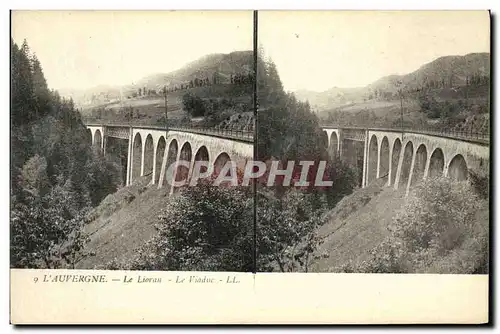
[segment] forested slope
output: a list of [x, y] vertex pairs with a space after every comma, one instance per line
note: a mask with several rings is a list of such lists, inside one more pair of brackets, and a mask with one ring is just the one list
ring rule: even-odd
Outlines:
[[[119, 183], [118, 170], [120, 166], [105, 158], [98, 152], [92, 150], [90, 137], [72, 100], [62, 99], [56, 91], [49, 90], [41, 65], [36, 56], [30, 49], [26, 41], [20, 47], [11, 40], [11, 162], [10, 166], [11, 202], [11, 266], [33, 268], [71, 266], [73, 261], [85, 240], [80, 233], [80, 228], [85, 220], [85, 214], [89, 208], [99, 203], [107, 194], [115, 191]], [[59, 246], [63, 244], [72, 245], [64, 250]]]

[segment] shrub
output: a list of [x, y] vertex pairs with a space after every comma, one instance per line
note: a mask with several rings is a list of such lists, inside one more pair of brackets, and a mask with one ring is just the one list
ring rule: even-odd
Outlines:
[[170, 199], [167, 207], [159, 218], [157, 226], [158, 234], [146, 243], [139, 251], [139, 255], [129, 263], [123, 264], [128, 268], [144, 270], [198, 270], [221, 271], [251, 271], [253, 263], [253, 221], [252, 212], [253, 200], [246, 188], [236, 187], [215, 187], [206, 182], [202, 182], [195, 187], [181, 188], [179, 192]]
[[328, 165], [328, 169], [325, 171], [328, 175], [328, 179], [332, 181], [333, 183], [332, 187], [327, 187], [327, 196], [330, 206], [333, 206], [337, 203], [344, 197], [352, 193], [355, 188], [357, 188], [359, 181], [358, 181], [360, 177], [358, 169], [348, 164], [337, 157], [334, 162]]
[[34, 196], [41, 196], [45, 195], [50, 188], [50, 183], [47, 174], [47, 162], [45, 158], [38, 155], [35, 155], [28, 160], [24, 165], [21, 171], [20, 178], [20, 185], [23, 190], [29, 193]]
[[191, 117], [197, 117], [204, 116], [206, 109], [205, 105], [202, 98], [199, 97], [190, 93], [187, 93], [183, 95], [182, 101], [184, 109], [186, 110]]
[[300, 271], [308, 272], [310, 263], [316, 258], [312, 255], [321, 241], [316, 232], [322, 221], [322, 211], [316, 207], [325, 207], [325, 203], [319, 204], [318, 200], [322, 200], [314, 193], [307, 193], [291, 187], [282, 197], [277, 198], [271, 190], [262, 189], [258, 194], [257, 213], [258, 226], [257, 230], [258, 252], [258, 271], [272, 271], [277, 269], [283, 272]]
[[395, 218], [390, 228], [391, 232], [389, 237], [377, 247], [371, 251], [370, 259], [360, 264], [356, 270], [363, 272], [407, 272], [453, 273], [458, 274], [486, 273], [488, 260], [488, 216], [483, 210], [487, 211], [488, 203], [476, 194], [472, 185], [468, 181], [460, 182], [453, 181], [447, 178], [425, 180], [412, 191], [403, 209]]
[[82, 229], [84, 222], [85, 210], [78, 211], [74, 203], [75, 197], [71, 190], [71, 186], [68, 181], [64, 186], [56, 186], [43, 197], [27, 194], [25, 198], [30, 204], [16, 203], [11, 213], [11, 266], [18, 268], [59, 268], [63, 266], [74, 266], [81, 254], [84, 244], [88, 241], [87, 236], [82, 233]]
[[475, 171], [469, 170], [469, 177], [471, 181], [471, 183], [475, 190], [481, 198], [486, 199], [490, 198], [489, 197], [489, 181], [490, 183], [489, 174], [489, 168], [485, 168], [485, 170], [479, 170]]

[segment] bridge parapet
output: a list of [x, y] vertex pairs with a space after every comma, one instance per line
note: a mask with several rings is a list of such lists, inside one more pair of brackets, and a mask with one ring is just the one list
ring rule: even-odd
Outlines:
[[342, 128], [343, 139], [347, 139], [357, 141], [365, 141], [366, 133], [366, 129], [359, 128]]
[[[343, 129], [345, 134], [348, 131], [378, 131], [403, 133], [410, 133], [423, 134], [447, 138], [462, 140], [484, 144], [489, 144], [490, 140], [490, 132], [488, 131], [481, 132], [469, 130], [446, 129], [438, 130], [430, 128], [419, 127], [403, 128], [386, 128], [368, 127], [342, 126], [331, 124], [323, 124], [320, 126], [324, 129]], [[351, 140], [357, 140], [356, 138]]]
[[[119, 138], [128, 139], [129, 128], [138, 129], [144, 129], [164, 131], [174, 131], [208, 135], [211, 136], [253, 143], [254, 135], [253, 131], [238, 130], [230, 129], [224, 129], [200, 127], [169, 127], [150, 125], [140, 125], [136, 126], [128, 124], [113, 124], [111, 123], [107, 124], [87, 123], [86, 127], [105, 127], [111, 131], [110, 136]], [[127, 136], [124, 135], [126, 132]]]
[[126, 127], [112, 126], [106, 126], [106, 135], [110, 137], [118, 138], [123, 139], [129, 139], [130, 133], [130, 128]]

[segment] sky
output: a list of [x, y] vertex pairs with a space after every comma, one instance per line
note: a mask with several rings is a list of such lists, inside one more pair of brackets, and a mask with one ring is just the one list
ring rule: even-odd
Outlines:
[[228, 53], [233, 51], [253, 49], [253, 15], [251, 11], [186, 11], [182, 12], [166, 11], [12, 11], [12, 37], [19, 46], [26, 39], [31, 50], [35, 52], [42, 65], [49, 87], [53, 89], [84, 89], [102, 85], [122, 85], [129, 84], [151, 74], [166, 73], [177, 69], [189, 62], [211, 53]]
[[[489, 52], [490, 44], [488, 11], [394, 11], [390, 12], [358, 11], [259, 11], [258, 43], [263, 46], [265, 54], [275, 62], [285, 89], [292, 92], [301, 89], [321, 91], [334, 87], [361, 87], [389, 74], [406, 74], [443, 55], [463, 55], [473, 52]], [[82, 11], [13, 11], [12, 16], [12, 36], [18, 45], [25, 39], [40, 60], [50, 88], [59, 89], [83, 89], [103, 85], [128, 85], [150, 74], [170, 72], [209, 53], [227, 53], [238, 50], [251, 50], [253, 45], [253, 15], [251, 11]]]
[[490, 25], [488, 11], [399, 11], [385, 12], [363, 11], [281, 11], [273, 12], [259, 11], [258, 43], [263, 47], [265, 55], [275, 62], [286, 91], [304, 90], [323, 91], [333, 87], [363, 87], [386, 75], [410, 73], [421, 66], [441, 56], [452, 55], [463, 55], [476, 52], [490, 52]]

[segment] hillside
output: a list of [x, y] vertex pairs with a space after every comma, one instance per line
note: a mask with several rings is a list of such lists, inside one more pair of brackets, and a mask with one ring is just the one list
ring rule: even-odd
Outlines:
[[[75, 267], [82, 269], [89, 269], [100, 267], [113, 261], [118, 263], [129, 260], [134, 253], [135, 249], [151, 238], [155, 233], [154, 225], [168, 201], [168, 188], [147, 187], [147, 178], [143, 178], [131, 186], [125, 187], [107, 197], [91, 214], [92, 219], [85, 229], [90, 236], [90, 241], [86, 246], [86, 251], [93, 254], [79, 261]], [[324, 238], [323, 244], [318, 248], [317, 253], [328, 254], [312, 264], [311, 271], [318, 272], [331, 271], [352, 261], [356, 262], [365, 260], [370, 250], [381, 242], [387, 234], [387, 227], [398, 209], [404, 204], [404, 192], [382, 187], [386, 180], [380, 180], [366, 188], [359, 189], [343, 199], [329, 212], [325, 218], [326, 223], [318, 229], [318, 235]]]
[[363, 94], [365, 94], [366, 88], [346, 88], [335, 87], [323, 92], [317, 92], [305, 90], [294, 91], [295, 96], [300, 100], [305, 101], [309, 101], [312, 107], [317, 110], [322, 110], [327, 109], [334, 106], [338, 106], [347, 104], [351, 102], [358, 101]]
[[227, 54], [214, 54], [208, 55], [188, 64], [177, 70], [166, 74], [157, 74], [142, 78], [136, 84], [120, 87], [122, 98], [112, 97], [116, 89], [103, 91], [81, 105], [80, 110], [87, 122], [106, 122], [123, 124], [146, 125], [165, 125], [165, 98], [163, 90], [167, 87], [167, 97], [168, 123], [172, 126], [216, 126], [234, 129], [251, 129], [254, 123], [245, 115], [252, 111], [252, 93], [251, 76], [252, 52], [246, 51], [240, 51]]
[[135, 85], [125, 86], [126, 90], [135, 90], [135, 88], [144, 87], [148, 89], [158, 89], [166, 85], [174, 85], [189, 81], [195, 78], [212, 78], [215, 72], [223, 78], [222, 83], [228, 83], [230, 75], [236, 73], [243, 73], [247, 74], [252, 71], [253, 51], [238, 51], [227, 54], [215, 54], [207, 55], [199, 59], [189, 63], [177, 70], [166, 74], [156, 74], [140, 79]]
[[[395, 95], [401, 85], [406, 90], [413, 90], [432, 82], [443, 84], [452, 88], [465, 86], [467, 81], [474, 75], [490, 77], [490, 53], [472, 53], [464, 56], [445, 56], [423, 65], [415, 71], [404, 75], [390, 75], [379, 79], [365, 87], [355, 88], [345, 88], [335, 87], [323, 92], [317, 92], [301, 90], [294, 92], [298, 99], [303, 100], [308, 100], [310, 104], [320, 111], [339, 107], [349, 104], [362, 102], [366, 100], [377, 91], [381, 91]], [[488, 94], [488, 91], [482, 91], [481, 95]]]
[[397, 92], [399, 82], [408, 90], [424, 86], [428, 81], [441, 82], [443, 81], [453, 87], [466, 85], [467, 77], [471, 77], [475, 75], [489, 76], [490, 72], [490, 53], [472, 53], [464, 56], [447, 56], [441, 57], [429, 63], [422, 66], [415, 71], [405, 75], [393, 75], [381, 78], [367, 87], [371, 91], [378, 89], [393, 92]]
[[[321, 242], [315, 250], [308, 267], [308, 272], [364, 272], [363, 262], [373, 260], [374, 251], [386, 242], [394, 226], [394, 218], [407, 210], [408, 203], [413, 204], [411, 197], [405, 197], [404, 189], [395, 190], [391, 187], [385, 187], [386, 178], [381, 178], [365, 188], [359, 188], [339, 202], [320, 219], [324, 222], [315, 231]], [[131, 261], [141, 246], [157, 233], [155, 225], [169, 202], [168, 188], [147, 187], [148, 180], [144, 178], [133, 185], [123, 188], [107, 197], [91, 214], [90, 222], [85, 228], [85, 233], [89, 233], [90, 241], [85, 247], [85, 252], [92, 254], [84, 258], [75, 265], [79, 269], [89, 269], [100, 268], [115, 269]], [[479, 243], [487, 240], [488, 222], [488, 200], [477, 200], [475, 212], [468, 212], [469, 216], [456, 218], [452, 210], [441, 212], [443, 218], [436, 224], [453, 224], [464, 218], [470, 231], [461, 231], [466, 237], [452, 250], [433, 257], [433, 266], [417, 269], [427, 272], [455, 272], [462, 267], [473, 272], [481, 268], [481, 262], [485, 254]], [[447, 204], [456, 209], [461, 208], [459, 201], [468, 201], [462, 194], [457, 197], [457, 189], [473, 190], [456, 184], [452, 190], [454, 195], [446, 198]], [[447, 231], [454, 232], [448, 228], [443, 230], [445, 239]], [[413, 219], [412, 213], [405, 219]], [[421, 213], [419, 208], [413, 215]], [[279, 271], [279, 267], [274, 267], [274, 271]], [[386, 254], [378, 252], [379, 257]], [[441, 180], [441, 184], [449, 181]], [[428, 208], [434, 210], [432, 205]]]
[[61, 96], [72, 97], [78, 107], [88, 109], [88, 108], [109, 103], [115, 103], [138, 91], [138, 89], [143, 89], [159, 91], [164, 85], [171, 86], [187, 83], [191, 80], [208, 78], [211, 80], [216, 72], [221, 84], [229, 83], [231, 74], [249, 74], [252, 70], [253, 55], [252, 51], [236, 51], [228, 54], [212, 54], [204, 56], [199, 59], [189, 63], [174, 71], [167, 73], [159, 73], [140, 78], [135, 82], [127, 85], [119, 86], [114, 86], [102, 85], [84, 90], [74, 90], [66, 89], [60, 91]]
[[130, 259], [138, 246], [142, 246], [156, 231], [154, 225], [160, 213], [165, 207], [169, 189], [165, 188], [147, 187], [149, 180], [145, 177], [131, 185], [120, 189], [115, 193], [107, 196], [90, 214], [90, 221], [85, 227], [84, 232], [89, 235], [90, 240], [85, 249], [93, 255], [84, 258], [76, 264], [76, 268], [85, 269], [91, 269], [95, 267], [102, 266], [114, 260], [120, 261]]
[[318, 235], [324, 240], [317, 250], [317, 254], [324, 254], [310, 266], [312, 272], [326, 272], [339, 271], [340, 268], [354, 264], [358, 264], [369, 256], [369, 251], [382, 242], [388, 234], [388, 227], [398, 210], [403, 206], [405, 199], [403, 190], [396, 191], [391, 187], [383, 187], [387, 179], [381, 179], [365, 188], [358, 189], [351, 194], [343, 198], [326, 216], [325, 223], [318, 231]]

